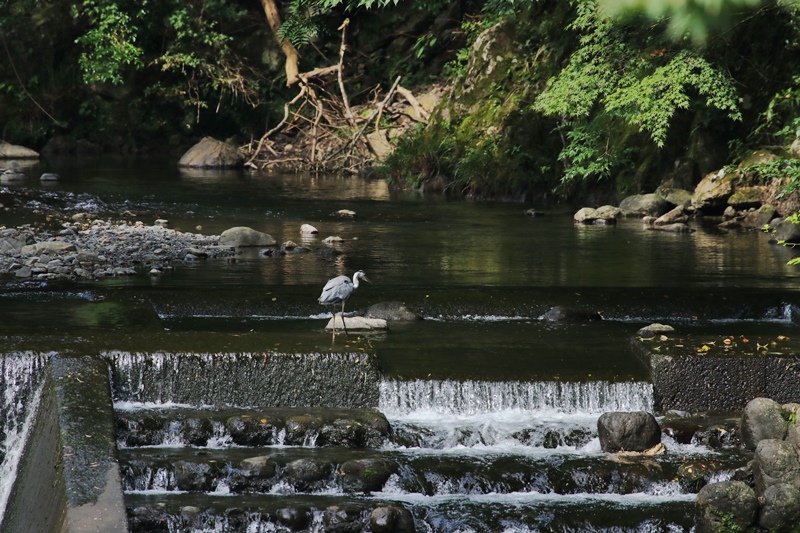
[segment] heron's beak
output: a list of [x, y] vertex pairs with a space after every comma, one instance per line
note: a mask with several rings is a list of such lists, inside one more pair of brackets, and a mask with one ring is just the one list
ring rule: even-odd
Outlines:
[[362, 280], [367, 282], [368, 283], [372, 284], [371, 279], [370, 281], [366, 275], [363, 275], [359, 278]]

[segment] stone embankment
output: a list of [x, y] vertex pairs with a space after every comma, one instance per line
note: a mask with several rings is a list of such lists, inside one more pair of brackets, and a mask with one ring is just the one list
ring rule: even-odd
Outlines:
[[50, 231], [40, 230], [31, 225], [0, 229], [0, 275], [12, 275], [19, 279], [52, 280], [56, 279], [75, 280], [91, 280], [105, 277], [133, 275], [143, 268], [156, 275], [170, 268], [176, 262], [231, 256], [235, 253], [232, 247], [219, 245], [219, 237], [188, 233], [166, 228], [159, 224], [149, 226], [140, 221], [134, 222], [115, 222], [108, 220], [90, 220], [88, 216], [75, 215], [77, 219], [63, 223], [60, 231]]

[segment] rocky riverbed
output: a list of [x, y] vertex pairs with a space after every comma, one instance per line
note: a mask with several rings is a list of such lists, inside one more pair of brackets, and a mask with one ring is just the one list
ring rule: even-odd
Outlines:
[[[113, 276], [128, 276], [143, 271], [156, 275], [174, 267], [175, 263], [212, 258], [234, 256], [234, 247], [219, 244], [220, 237], [189, 233], [167, 228], [165, 221], [156, 220], [151, 224], [138, 220], [135, 214], [128, 212], [114, 216], [103, 212], [103, 204], [76, 195], [45, 193], [39, 195], [26, 191], [12, 191], [4, 187], [0, 192], [3, 209], [17, 211], [32, 218], [44, 216], [47, 222], [40, 224], [29, 223], [13, 227], [0, 226], [0, 276], [12, 276], [20, 280], [90, 280]], [[90, 206], [91, 211], [79, 210]]]

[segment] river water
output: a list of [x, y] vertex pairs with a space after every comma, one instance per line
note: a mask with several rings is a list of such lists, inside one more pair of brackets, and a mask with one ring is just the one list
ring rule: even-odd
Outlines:
[[[640, 327], [657, 320], [689, 333], [793, 337], [789, 309], [800, 302], [800, 269], [785, 264], [794, 256], [789, 249], [769, 244], [764, 232], [718, 230], [712, 223], [695, 222], [693, 234], [648, 231], [637, 219], [625, 219], [615, 226], [574, 226], [571, 206], [541, 206], [536, 217], [526, 215], [527, 204], [459, 201], [420, 193], [391, 191], [383, 181], [350, 176], [254, 175], [239, 172], [177, 171], [174, 161], [151, 159], [71, 159], [38, 164], [27, 171], [32, 177], [46, 171], [61, 174], [61, 181], [46, 185], [34, 180], [11, 187], [45, 188], [69, 210], [116, 218], [125, 210], [149, 224], [158, 218], [168, 219], [172, 228], [212, 235], [242, 224], [312, 249], [310, 253], [271, 257], [250, 250], [231, 260], [189, 262], [158, 278], [140, 275], [79, 284], [18, 283], [8, 278], [0, 290], [0, 336], [45, 350], [95, 349], [199, 351], [338, 350], [323, 328], [330, 313], [315, 302], [327, 278], [363, 269], [374, 283], [360, 287], [347, 305], [349, 311], [390, 300], [401, 300], [426, 319], [358, 340], [377, 353], [384, 376], [380, 404], [399, 436], [382, 449], [403, 466], [375, 498], [401, 502], [413, 511], [421, 531], [680, 530], [691, 526], [691, 495], [669, 480], [681, 459], [713, 456], [733, 469], [744, 461], [735, 449], [727, 452], [667, 441], [672, 450], [657, 466], [664, 473], [646, 481], [630, 481], [598, 450], [596, 420], [603, 411], [653, 409], [647, 370], [631, 351], [630, 339]], [[604, 316], [602, 321], [554, 323], [540, 317], [555, 305]], [[129, 480], [131, 505], [167, 498], [168, 487]], [[32, 221], [14, 209], [0, 213], [0, 226]], [[238, 502], [249, 510], [266, 504], [251, 494]], [[204, 498], [231, 501], [232, 496], [221, 487]], [[332, 487], [308, 498], [341, 498]], [[318, 227], [317, 236], [300, 235], [301, 223]], [[341, 208], [356, 212], [354, 219], [335, 216]], [[320, 241], [336, 235], [344, 240], [330, 247]], [[223, 439], [213, 453], [240, 453], [225, 447]], [[331, 247], [342, 253], [334, 257], [316, 252]], [[251, 531], [272, 531], [269, 526], [253, 522]], [[179, 509], [187, 494], [173, 491]]]

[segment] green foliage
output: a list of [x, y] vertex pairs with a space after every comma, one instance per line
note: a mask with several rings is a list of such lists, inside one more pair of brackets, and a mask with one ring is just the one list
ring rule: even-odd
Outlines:
[[122, 73], [124, 67], [130, 65], [138, 68], [142, 66], [142, 48], [135, 44], [139, 29], [136, 23], [137, 18], [146, 16], [145, 2], [131, 14], [125, 11], [123, 6], [113, 0], [84, 0], [74, 7], [74, 18], [83, 18], [89, 23], [89, 29], [75, 41], [85, 49], [79, 60], [84, 81], [88, 83], [109, 82], [117, 85], [123, 82]]
[[546, 90], [536, 99], [533, 108], [542, 113], [559, 119], [565, 147], [559, 158], [565, 164], [565, 178], [608, 177], [613, 169], [626, 162], [628, 149], [619, 143], [604, 142], [610, 131], [609, 126], [636, 128], [646, 133], [658, 148], [664, 147], [677, 111], [692, 109], [696, 112], [719, 111], [732, 120], [742, 120], [733, 80], [696, 52], [688, 49], [674, 51], [652, 37], [645, 25], [645, 31], [636, 31], [619, 20], [607, 17], [591, 2], [579, 2], [576, 7], [576, 18], [568, 27], [578, 34], [578, 46], [573, 52], [566, 66], [549, 82]]
[[765, 111], [760, 115], [758, 124], [751, 134], [751, 138], [757, 139], [762, 138], [769, 140], [775, 139], [779, 141], [790, 143], [795, 139], [800, 137], [800, 75], [794, 75], [790, 86], [783, 88], [773, 95]]
[[318, 38], [323, 28], [322, 23], [322, 16], [330, 12], [331, 8], [316, 0], [292, 0], [286, 8], [286, 14], [284, 22], [277, 32], [278, 37], [289, 41], [298, 48], [311, 42]]
[[[406, 185], [417, 190], [426, 183], [438, 180], [445, 176], [454, 174], [457, 159], [454, 155], [456, 146], [454, 137], [447, 135], [437, 136], [438, 140], [434, 140], [432, 133], [419, 126], [412, 131], [403, 136], [400, 140], [394, 151], [385, 158], [378, 170], [390, 183]], [[449, 123], [443, 127], [449, 130]], [[413, 169], [409, 175], [408, 169]]]
[[785, 184], [777, 197], [780, 198], [797, 191], [800, 190], [800, 159], [781, 159], [759, 162], [748, 165], [741, 169], [744, 174], [748, 176], [754, 176], [755, 182], [766, 183], [775, 180], [780, 180]]
[[688, 36], [697, 43], [705, 42], [712, 31], [727, 28], [737, 19], [742, 17], [746, 9], [758, 6], [763, 0], [714, 0], [692, 1], [654, 0], [600, 0], [601, 7], [610, 15], [620, 15], [628, 13], [644, 13], [652, 19], [668, 21], [667, 30], [674, 40], [681, 40]]
[[586, 124], [581, 124], [565, 132], [566, 140], [565, 147], [557, 158], [565, 164], [565, 169], [561, 182], [566, 185], [569, 181], [593, 178], [610, 178], [614, 172], [629, 162], [628, 157], [631, 149], [617, 150], [613, 149], [608, 135], [602, 133], [603, 129]]

